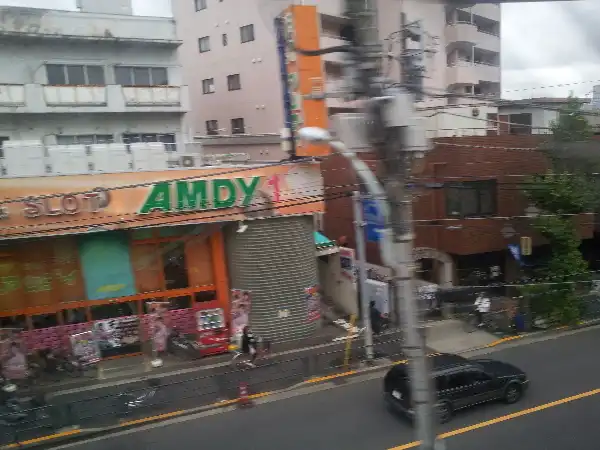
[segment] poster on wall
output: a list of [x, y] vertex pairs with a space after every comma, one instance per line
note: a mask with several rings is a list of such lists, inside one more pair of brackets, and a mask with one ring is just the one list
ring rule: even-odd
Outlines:
[[101, 359], [101, 353], [98, 344], [92, 331], [81, 332], [70, 336], [70, 340], [72, 353], [83, 366], [97, 364]]
[[245, 326], [249, 325], [249, 317], [251, 309], [251, 292], [246, 290], [232, 289], [231, 292], [231, 321], [232, 335], [238, 334], [242, 332]]
[[388, 283], [370, 279], [365, 280], [366, 295], [368, 302], [374, 301], [376, 307], [382, 315], [389, 316], [390, 312], [390, 287]]
[[149, 333], [151, 340], [153, 353], [162, 352], [166, 351], [167, 342], [169, 334], [168, 327], [168, 312], [169, 302], [150, 302], [145, 305], [150, 314], [149, 321]]
[[[138, 347], [140, 344], [139, 330], [140, 324], [138, 316], [129, 316], [103, 320], [94, 321], [94, 334], [103, 356], [109, 356], [115, 354], [121, 354], [132, 347]], [[138, 348], [130, 350], [133, 352], [138, 350]]]
[[4, 377], [10, 380], [21, 380], [27, 378], [27, 354], [24, 342], [21, 335], [22, 329], [16, 328], [0, 328], [0, 355], [3, 361], [2, 368], [2, 372]]
[[348, 280], [355, 281], [355, 253], [354, 249], [340, 247], [339, 252], [341, 271], [342, 276]]
[[307, 318], [308, 322], [313, 322], [319, 320], [321, 316], [321, 311], [320, 290], [318, 284], [305, 289], [305, 295], [307, 306]]

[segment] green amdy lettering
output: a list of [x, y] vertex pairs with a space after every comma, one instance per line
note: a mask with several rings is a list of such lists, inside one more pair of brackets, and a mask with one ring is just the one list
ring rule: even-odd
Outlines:
[[[236, 190], [235, 185], [232, 180], [228, 179], [216, 179], [212, 181], [213, 201], [213, 207], [216, 209], [227, 208], [234, 207], [236, 200]], [[221, 194], [225, 194], [224, 196]]]
[[246, 207], [250, 205], [260, 181], [262, 177], [258, 176], [254, 176], [247, 185], [245, 178], [235, 178], [240, 187], [244, 196], [242, 202], [242, 206]]
[[154, 211], [162, 211], [167, 212], [171, 210], [171, 206], [170, 187], [169, 183], [163, 182], [154, 185], [152, 188], [138, 214], [147, 214]]
[[191, 182], [182, 181], [176, 182], [177, 202], [177, 209], [182, 210], [189, 209], [193, 210], [198, 209], [206, 209], [208, 201], [207, 196], [207, 184], [205, 180], [200, 180]]

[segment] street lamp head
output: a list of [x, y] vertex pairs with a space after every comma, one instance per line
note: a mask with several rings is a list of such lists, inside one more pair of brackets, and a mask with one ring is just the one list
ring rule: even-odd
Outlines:
[[332, 139], [332, 137], [328, 130], [318, 127], [305, 127], [298, 130], [298, 134], [299, 138], [308, 142], [315, 143], [329, 143]]

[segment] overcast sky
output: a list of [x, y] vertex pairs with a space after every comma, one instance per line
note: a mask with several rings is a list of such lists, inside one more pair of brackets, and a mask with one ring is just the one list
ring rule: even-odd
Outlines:
[[[539, 3], [506, 4], [502, 6], [502, 57], [504, 98], [525, 98], [545, 96], [566, 96], [571, 89], [578, 95], [583, 96], [590, 93], [594, 84], [600, 84], [600, 0], [584, 0], [572, 2], [567, 1]], [[165, 16], [171, 15], [170, 0], [133, 0], [134, 14]], [[51, 7], [59, 9], [75, 9], [76, 0], [0, 0], [0, 4], [46, 8]], [[541, 89], [542, 86], [555, 86], [563, 84], [563, 86]]]

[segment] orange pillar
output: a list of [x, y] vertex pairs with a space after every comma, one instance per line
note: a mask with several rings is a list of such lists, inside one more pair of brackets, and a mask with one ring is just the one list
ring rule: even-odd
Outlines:
[[226, 322], [229, 323], [230, 311], [229, 285], [226, 256], [223, 232], [219, 230], [211, 235], [210, 239], [214, 273], [217, 298], [219, 305], [223, 308]]

